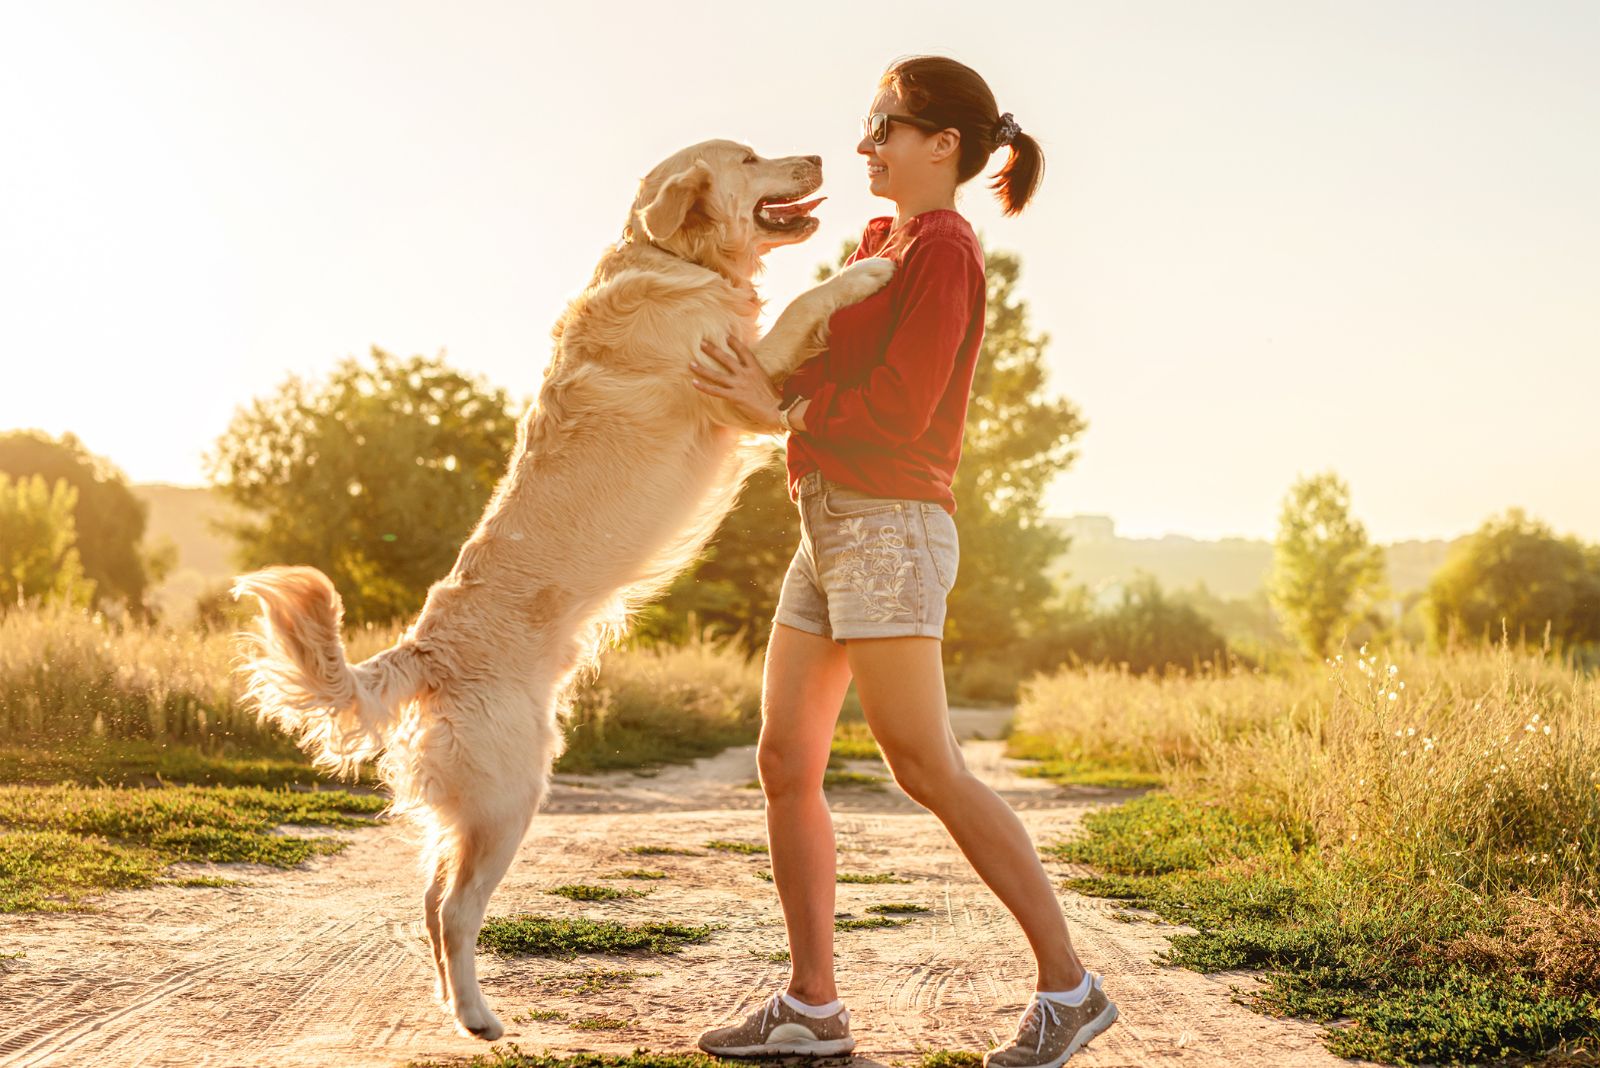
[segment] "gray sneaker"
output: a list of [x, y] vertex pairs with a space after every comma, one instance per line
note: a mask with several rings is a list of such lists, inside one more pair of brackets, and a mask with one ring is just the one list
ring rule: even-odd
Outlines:
[[809, 1016], [795, 1009], [784, 1000], [781, 993], [776, 993], [741, 1023], [704, 1032], [698, 1040], [699, 1047], [708, 1053], [724, 1056], [751, 1056], [795, 1054], [827, 1056], [848, 1053], [856, 1044], [849, 1030], [849, 1011], [843, 1007], [828, 1017]]
[[1010, 1042], [986, 1053], [983, 1059], [984, 1068], [1057, 1068], [1095, 1037], [1111, 1026], [1118, 1016], [1117, 1006], [1105, 996], [1100, 975], [1091, 973], [1090, 991], [1079, 1006], [1066, 1006], [1051, 1000], [1030, 996], [1029, 1004], [1019, 1020], [1017, 1032]]

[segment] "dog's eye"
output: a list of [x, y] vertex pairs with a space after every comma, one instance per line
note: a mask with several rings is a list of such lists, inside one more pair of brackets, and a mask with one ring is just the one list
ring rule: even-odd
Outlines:
[[752, 154], [746, 157], [743, 161], [744, 164], [753, 164], [758, 162], [758, 157]]

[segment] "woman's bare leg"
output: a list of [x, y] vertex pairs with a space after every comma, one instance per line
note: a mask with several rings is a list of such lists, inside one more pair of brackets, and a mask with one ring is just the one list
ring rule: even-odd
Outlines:
[[836, 871], [835, 838], [822, 786], [834, 730], [851, 675], [845, 649], [830, 639], [775, 622], [769, 642], [763, 679], [763, 717], [758, 752], [774, 881], [784, 913], [791, 954], [790, 996], [810, 1004], [825, 1004], [837, 996], [833, 971], [833, 944]]
[[1071, 990], [1082, 980], [1083, 969], [1072, 947], [1065, 921], [1050, 881], [1022, 822], [1000, 796], [969, 772], [950, 726], [944, 687], [940, 640], [926, 636], [849, 640], [846, 645], [849, 663], [868, 723], [898, 783], [913, 799], [937, 815], [981, 878], [1018, 920], [1031, 944], [1037, 963], [1037, 990]]

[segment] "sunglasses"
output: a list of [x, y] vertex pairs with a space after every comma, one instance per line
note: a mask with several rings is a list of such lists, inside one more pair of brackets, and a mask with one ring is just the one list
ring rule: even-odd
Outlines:
[[863, 135], [869, 137], [873, 144], [882, 145], [888, 139], [891, 121], [897, 121], [909, 124], [931, 132], [945, 128], [931, 121], [913, 116], [880, 112], [875, 112], [861, 120]]

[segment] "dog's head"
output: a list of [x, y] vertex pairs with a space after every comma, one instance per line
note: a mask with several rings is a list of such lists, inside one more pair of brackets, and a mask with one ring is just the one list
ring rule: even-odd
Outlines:
[[630, 215], [630, 226], [658, 246], [732, 278], [749, 279], [758, 271], [761, 256], [773, 247], [802, 241], [814, 234], [820, 223], [809, 214], [824, 198], [799, 202], [820, 187], [822, 178], [820, 157], [802, 156], [766, 159], [738, 141], [714, 140], [686, 148], [659, 164], [642, 181]]

